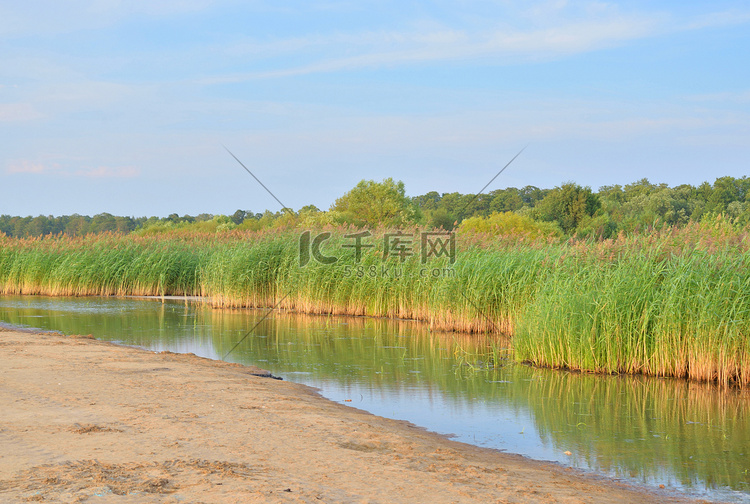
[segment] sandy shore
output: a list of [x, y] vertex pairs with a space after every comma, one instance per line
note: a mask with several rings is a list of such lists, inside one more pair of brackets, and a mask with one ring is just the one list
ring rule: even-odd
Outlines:
[[546, 463], [455, 442], [403, 422], [385, 419], [324, 399], [308, 387], [253, 375], [262, 370], [185, 355], [151, 352], [88, 339], [0, 330], [0, 502], [104, 502], [127, 503], [161, 502], [222, 503], [273, 502], [489, 503], [494, 502], [589, 502], [594, 503], [683, 502], [665, 491], [652, 492]]

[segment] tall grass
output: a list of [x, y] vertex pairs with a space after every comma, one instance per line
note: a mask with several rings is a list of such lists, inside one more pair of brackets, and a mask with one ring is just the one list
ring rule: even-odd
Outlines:
[[193, 295], [199, 291], [200, 265], [212, 246], [201, 248], [192, 246], [189, 241], [104, 235], [99, 237], [12, 240], [7, 238], [0, 239], [0, 294], [37, 294], [74, 296], [97, 295]]
[[[328, 242], [326, 254], [339, 255], [339, 262], [329, 265], [313, 261], [300, 268], [296, 237], [288, 235], [268, 238], [250, 246], [243, 242], [227, 244], [215, 250], [204, 269], [201, 281], [202, 292], [217, 307], [251, 307], [274, 306], [303, 312], [413, 319], [425, 321], [434, 329], [468, 332], [493, 332], [512, 333], [518, 312], [532, 299], [547, 259], [561, 253], [546, 246], [518, 249], [511, 253], [487, 250], [476, 244], [469, 244], [457, 253], [460, 257], [453, 266], [446, 257], [431, 259], [423, 265], [417, 254], [401, 262], [399, 258], [383, 259], [383, 250], [375, 248], [364, 252], [359, 263], [355, 262], [353, 254], [340, 246], [350, 243], [342, 239], [344, 232]], [[381, 236], [374, 236], [372, 243], [380, 242]]]
[[594, 371], [683, 377], [703, 381], [750, 384], [750, 258], [744, 238], [734, 243], [699, 240], [690, 243], [690, 233], [667, 233], [655, 240], [640, 237], [575, 249], [552, 270], [538, 290], [534, 302], [526, 306], [514, 337], [514, 347], [517, 359], [544, 366]]
[[421, 264], [418, 249], [419, 229], [412, 230], [414, 255], [402, 261], [397, 257], [383, 258], [382, 230], [367, 240], [377, 246], [365, 250], [357, 263], [344, 235], [354, 230], [343, 228], [330, 229], [332, 236], [322, 252], [340, 257], [336, 264], [324, 265], [313, 260], [302, 267], [299, 261], [299, 231], [147, 236], [100, 236], [19, 240], [0, 238], [0, 293], [66, 295], [202, 295], [212, 306], [224, 308], [275, 307], [309, 313], [324, 313], [423, 320], [437, 330], [512, 334], [515, 359], [543, 366], [605, 372], [674, 376], [724, 383], [750, 384], [750, 244], [746, 235], [718, 220], [715, 224], [703, 224], [604, 241], [528, 240], [528, 236], [501, 238], [473, 235], [459, 235], [455, 265], [443, 256]]

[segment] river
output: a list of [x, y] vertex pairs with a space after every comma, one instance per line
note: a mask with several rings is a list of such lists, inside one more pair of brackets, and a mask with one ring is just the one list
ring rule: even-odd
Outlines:
[[119, 298], [57, 298], [30, 296], [0, 296], [0, 321], [13, 326], [58, 331], [67, 334], [91, 334], [96, 338], [158, 351], [167, 350], [259, 366], [285, 379], [315, 387], [327, 398], [389, 418], [405, 420], [460, 441], [566, 465], [649, 486], [661, 485], [699, 497], [750, 503], [750, 394], [737, 390], [724, 390], [714, 385], [639, 376], [604, 376], [534, 368], [512, 362], [507, 349], [493, 338], [432, 332], [416, 322], [381, 319], [302, 315], [254, 310], [214, 310], [200, 303]]

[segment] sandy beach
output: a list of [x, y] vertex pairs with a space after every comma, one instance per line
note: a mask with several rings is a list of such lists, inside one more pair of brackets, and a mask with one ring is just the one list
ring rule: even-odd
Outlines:
[[450, 503], [531, 502], [592, 503], [687, 502], [664, 490], [647, 490], [551, 464], [455, 442], [405, 422], [389, 420], [325, 399], [308, 387], [263, 376], [264, 370], [179, 354], [152, 352], [79, 337], [0, 330], [0, 502], [231, 503], [262, 502]]

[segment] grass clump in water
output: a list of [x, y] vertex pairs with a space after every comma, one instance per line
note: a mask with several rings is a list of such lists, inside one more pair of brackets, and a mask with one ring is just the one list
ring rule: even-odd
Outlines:
[[627, 373], [682, 377], [702, 381], [750, 384], [750, 368], [747, 364], [750, 353], [750, 257], [743, 243], [715, 248], [715, 243], [685, 241], [674, 247], [674, 238], [691, 238], [686, 232], [649, 239], [638, 237], [585, 247], [580, 245], [556, 265], [519, 318], [519, 326], [513, 338], [516, 359], [543, 366], [600, 372]]

